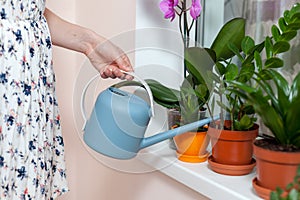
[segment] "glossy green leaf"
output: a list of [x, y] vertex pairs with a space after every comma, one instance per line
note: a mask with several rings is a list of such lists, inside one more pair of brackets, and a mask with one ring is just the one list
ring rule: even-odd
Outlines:
[[283, 60], [279, 59], [281, 58], [274, 57], [272, 57], [268, 59], [265, 61], [265, 68], [279, 68], [283, 66], [284, 65]]
[[218, 62], [216, 64], [216, 69], [217, 73], [221, 76], [225, 74], [226, 73], [226, 69], [224, 65], [222, 63]]
[[[269, 72], [272, 76], [272, 80], [274, 81], [276, 86], [277, 92], [278, 105], [275, 105], [278, 111], [279, 112], [280, 112], [282, 116], [285, 116], [287, 111], [289, 110], [290, 103], [289, 98], [289, 84], [287, 81], [281, 74], [274, 70], [269, 70]], [[273, 104], [275, 104], [275, 103], [273, 100]]]
[[[291, 23], [286, 26], [286, 31], [296, 31], [300, 29], [300, 22], [293, 22], [295, 23]], [[290, 38], [293, 38], [291, 35]]]
[[288, 17], [292, 23], [293, 21], [294, 23], [294, 18], [297, 17], [299, 17], [300, 13], [300, 4], [298, 3], [296, 3], [290, 10], [288, 13]]
[[289, 30], [285, 32], [280, 36], [280, 40], [285, 41], [289, 41], [293, 39], [295, 36], [296, 38], [297, 32], [298, 31], [293, 30]]
[[250, 54], [252, 49], [254, 48], [255, 44], [254, 40], [250, 37], [248, 36], [246, 36], [242, 41], [242, 49], [244, 53], [249, 54]]
[[265, 40], [265, 49], [267, 58], [271, 58], [273, 55], [273, 46], [271, 38], [267, 36]]
[[261, 56], [259, 52], [255, 51], [254, 56], [256, 64], [257, 67], [259, 72], [261, 71], [263, 67], [262, 64], [262, 60]]
[[253, 122], [249, 116], [245, 114], [245, 116], [244, 114], [239, 122], [239, 130], [245, 130], [249, 129], [253, 126]]
[[255, 68], [254, 63], [248, 63], [250, 64], [242, 65], [239, 76], [239, 79], [238, 80], [242, 82], [246, 82], [250, 80], [253, 76], [255, 71]]
[[295, 13], [292, 17], [291, 16], [290, 23], [298, 23], [300, 20], [300, 13]]
[[208, 99], [210, 94], [209, 95], [209, 91], [208, 91], [206, 86], [202, 84], [201, 85], [197, 85], [195, 89], [195, 91], [194, 91], [197, 96], [199, 100], [198, 101], [199, 107], [203, 107], [205, 103], [206, 103]]
[[145, 80], [149, 86], [154, 96], [158, 99], [165, 102], [177, 102], [178, 100], [179, 95], [179, 91], [174, 89], [169, 88], [163, 85], [157, 81], [150, 79], [146, 79], [148, 80]]
[[274, 55], [281, 53], [286, 52], [290, 49], [290, 44], [288, 42], [284, 41], [278, 41], [280, 42], [276, 42], [273, 47], [273, 51]]
[[238, 72], [238, 67], [234, 64], [229, 64], [226, 69], [226, 75], [225, 73], [226, 80], [233, 80], [238, 76], [239, 70]]
[[269, 74], [268, 69], [264, 69], [260, 71], [259, 70], [258, 75], [259, 77], [264, 80], [268, 80], [272, 79], [272, 75], [270, 75], [270, 72]]
[[234, 56], [234, 54], [228, 47], [228, 43], [232, 43], [239, 48], [241, 47], [241, 42], [245, 35], [245, 19], [241, 18], [234, 18], [225, 24], [221, 29], [211, 46], [211, 50], [212, 49], [215, 51], [217, 60], [220, 60], [221, 58], [225, 60]]
[[230, 43], [229, 42], [228, 47], [241, 61], [244, 59], [240, 53], [240, 49], [232, 43]]
[[261, 118], [263, 122], [272, 132], [278, 140], [283, 144], [286, 140], [285, 130], [284, 123], [279, 113], [269, 104], [268, 100], [258, 93], [251, 93], [250, 95], [249, 93], [250, 99], [250, 100], [256, 112]]
[[295, 101], [296, 99], [300, 98], [300, 73], [298, 73], [296, 77], [295, 77], [291, 86], [290, 97], [291, 101]]
[[[213, 57], [212, 59], [211, 54], [213, 54], [213, 51], [197, 47], [190, 47], [192, 48], [187, 48], [185, 51], [185, 64], [188, 70], [192, 75], [194, 79], [196, 79], [198, 84], [206, 84], [209, 89], [210, 90], [211, 90], [211, 86], [207, 84], [211, 81], [208, 80], [207, 73], [208, 71], [212, 71], [215, 63]], [[209, 51], [210, 53], [207, 52]]]
[[251, 63], [253, 61], [254, 57], [254, 52], [256, 51], [260, 53], [261, 53], [264, 48], [264, 43], [265, 45], [264, 40], [263, 42], [257, 45], [255, 45], [255, 46], [252, 50], [251, 48], [251, 52], [246, 58], [243, 62], [242, 64], [245, 65], [243, 64]]
[[288, 98], [289, 98], [290, 89], [289, 88], [289, 84], [287, 80], [278, 72], [274, 70], [268, 70], [268, 71], [272, 77], [277, 87], [277, 90], [282, 90], [283, 94]]
[[[179, 99], [178, 101], [179, 95], [179, 91], [174, 89], [169, 88], [154, 80], [150, 79], [146, 80], [145, 80], [148, 84], [150, 88], [153, 95], [153, 100], [154, 98], [155, 102], [167, 108], [174, 108], [179, 106]], [[133, 81], [124, 81], [114, 84], [113, 86], [118, 88], [122, 87], [131, 86], [141, 86], [143, 85], [139, 82]]]
[[279, 17], [278, 23], [280, 28], [282, 32], [286, 31], [287, 27], [287, 25], [284, 18], [282, 16], [280, 19]]
[[297, 122], [300, 116], [300, 111], [299, 107], [300, 103], [300, 98], [298, 99], [297, 99], [292, 102], [291, 103], [288, 110], [287, 109], [286, 120], [286, 124], [288, 124], [287, 128], [286, 129], [286, 133], [289, 139], [290, 137], [291, 141], [287, 141], [291, 144], [297, 145], [300, 149], [300, 144], [297, 144], [297, 141], [291, 140], [294, 139], [298, 137], [299, 139], [300, 135], [300, 123], [294, 123]]
[[279, 28], [275, 25], [273, 25], [271, 29], [272, 35], [275, 41], [278, 42], [280, 38], [281, 33], [280, 32]]

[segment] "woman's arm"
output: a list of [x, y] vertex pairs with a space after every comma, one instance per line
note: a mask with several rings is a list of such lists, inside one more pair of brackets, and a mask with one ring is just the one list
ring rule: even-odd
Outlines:
[[[109, 78], [107, 77], [116, 78], [123, 78], [126, 76], [119, 70], [121, 69], [125, 71], [133, 71], [129, 60], [125, 53], [119, 48], [113, 44], [108, 40], [104, 38], [92, 31], [88, 29], [68, 22], [57, 16], [53, 12], [46, 8], [44, 14], [47, 20], [50, 31], [53, 44], [62, 47], [79, 52], [84, 53], [89, 59], [93, 65], [100, 73], [102, 78]], [[125, 77], [129, 78], [130, 76]]]

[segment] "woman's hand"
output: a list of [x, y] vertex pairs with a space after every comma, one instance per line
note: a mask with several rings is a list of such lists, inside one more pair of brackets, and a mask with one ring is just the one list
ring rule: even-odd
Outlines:
[[79, 26], [66, 21], [61, 18], [48, 9], [46, 7], [44, 14], [47, 20], [50, 30], [52, 40], [53, 44], [62, 47], [83, 53], [87, 56], [92, 64], [100, 73], [102, 78], [111, 78], [132, 79], [132, 76], [124, 74], [121, 70], [128, 71], [134, 71], [130, 63], [129, 59], [123, 51], [118, 47], [108, 40], [104, 38], [96, 33], [84, 27]]
[[129, 60], [129, 59], [125, 53], [118, 47], [108, 40], [103, 41], [105, 42], [100, 42], [93, 48], [92, 48], [90, 52], [86, 52], [86, 54], [93, 66], [99, 71], [102, 78], [113, 78], [128, 79], [132, 79], [132, 77], [122, 72], [121, 70], [126, 71], [133, 71], [133, 69]]

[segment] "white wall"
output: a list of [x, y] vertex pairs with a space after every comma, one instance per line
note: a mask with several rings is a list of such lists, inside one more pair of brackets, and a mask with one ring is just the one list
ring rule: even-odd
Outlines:
[[[129, 165], [130, 173], [126, 172], [126, 163], [119, 166], [114, 165], [112, 166], [103, 164], [99, 158], [89, 153], [82, 143], [80, 132], [78, 132], [78, 127], [81, 120], [76, 119], [80, 114], [76, 106], [72, 105], [78, 103], [78, 95], [73, 95], [81, 93], [77, 89], [78, 84], [78, 80], [82, 81], [83, 77], [87, 80], [93, 71], [87, 60], [83, 56], [73, 52], [59, 48], [54, 48], [54, 63], [57, 79], [57, 92], [62, 118], [62, 123], [66, 149], [67, 174], [69, 182], [70, 192], [58, 199], [63, 200], [95, 200], [104, 199], [115, 200], [119, 199], [136, 200], [168, 199], [179, 200], [189, 200], [202, 199], [202, 197], [197, 193], [158, 172], [133, 173], [131, 170], [134, 165], [137, 170], [148, 169], [140, 164]], [[103, 0], [86, 0], [84, 1], [64, 0], [62, 1], [48, 1], [48, 7], [62, 17], [72, 22], [75, 22], [90, 28], [107, 37], [120, 42], [123, 47], [122, 38], [117, 35], [124, 35], [130, 41], [133, 35], [131, 34], [135, 27], [135, 1]], [[111, 81], [100, 81], [101, 84], [109, 84]], [[124, 47], [130, 49], [130, 44], [125, 43]], [[145, 0], [144, 2], [149, 2], [149, 0]]]

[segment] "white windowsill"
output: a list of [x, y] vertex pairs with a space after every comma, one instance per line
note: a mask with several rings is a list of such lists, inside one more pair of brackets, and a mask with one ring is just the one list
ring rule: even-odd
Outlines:
[[165, 174], [190, 188], [211, 199], [218, 200], [230, 199], [231, 200], [262, 200], [255, 193], [254, 189], [252, 187], [252, 180], [255, 176], [255, 168], [250, 174], [242, 176], [231, 176], [223, 175], [213, 172], [209, 167], [207, 161], [202, 163], [187, 163], [180, 161], [176, 158], [176, 154], [174, 150], [170, 149], [168, 146], [168, 142], [164, 141], [143, 150], [144, 156], [139, 157], [143, 162]]

